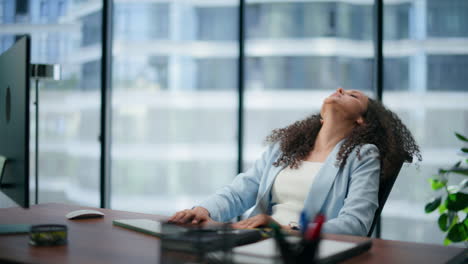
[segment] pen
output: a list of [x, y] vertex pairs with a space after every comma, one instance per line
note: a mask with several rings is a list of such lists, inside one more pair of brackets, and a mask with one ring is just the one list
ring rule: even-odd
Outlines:
[[300, 215], [300, 226], [302, 235], [306, 235], [305, 234], [307, 230], [308, 225], [308, 221], [307, 216], [305, 211], [303, 210]]
[[310, 240], [309, 241], [315, 240], [319, 238], [322, 226], [325, 220], [325, 216], [322, 214], [318, 214], [315, 219], [313, 228], [308, 228], [306, 234], [306, 240]]
[[317, 254], [318, 246], [320, 242], [320, 237], [321, 229], [325, 220], [325, 216], [323, 214], [319, 213], [316, 217], [314, 221], [314, 225], [308, 228], [305, 235], [305, 239], [303, 241], [303, 245], [302, 252], [299, 254], [297, 263], [301, 264], [310, 263], [314, 261], [315, 257]]

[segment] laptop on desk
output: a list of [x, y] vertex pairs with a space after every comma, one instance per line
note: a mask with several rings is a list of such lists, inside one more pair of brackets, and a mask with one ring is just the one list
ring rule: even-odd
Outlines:
[[177, 225], [163, 222], [146, 219], [123, 219], [113, 221], [114, 225], [140, 232], [147, 234], [153, 235], [161, 239], [161, 247], [165, 249], [190, 252], [206, 252], [223, 250], [259, 241], [263, 238], [261, 230], [252, 229], [234, 229], [224, 226], [203, 228]]

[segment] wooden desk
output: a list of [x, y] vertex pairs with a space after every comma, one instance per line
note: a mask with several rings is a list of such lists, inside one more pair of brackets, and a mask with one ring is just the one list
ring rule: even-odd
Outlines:
[[[158, 220], [164, 219], [160, 216], [104, 209], [98, 209], [106, 214], [104, 218], [97, 219], [77, 220], [72, 221], [65, 218], [66, 214], [71, 211], [86, 208], [78, 206], [59, 204], [43, 204], [33, 206], [29, 209], [13, 208], [0, 209], [0, 224], [66, 224], [68, 228], [68, 245], [53, 247], [33, 247], [28, 244], [29, 236], [25, 234], [19, 235], [0, 235], [0, 262], [7, 261], [35, 263], [148, 263], [154, 264], [160, 262], [159, 240], [154, 237], [118, 227], [112, 225], [112, 220], [128, 218], [144, 218]], [[447, 247], [414, 243], [374, 239], [372, 249], [368, 252], [349, 260], [343, 263], [415, 263], [420, 264], [425, 263], [444, 263], [463, 252], [462, 248]], [[325, 235], [329, 239], [355, 242], [367, 239], [362, 237], [335, 235]]]

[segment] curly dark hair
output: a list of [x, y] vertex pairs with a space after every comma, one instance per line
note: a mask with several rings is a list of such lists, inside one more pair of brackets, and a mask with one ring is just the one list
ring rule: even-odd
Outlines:
[[[357, 147], [357, 158], [361, 158], [360, 152], [361, 148], [364, 144], [374, 144], [379, 150], [379, 155], [382, 171], [386, 171], [387, 166], [392, 166], [394, 161], [403, 161], [412, 162], [412, 158], [416, 157], [420, 162], [422, 159], [419, 148], [409, 130], [395, 114], [380, 103], [369, 98], [367, 110], [363, 115], [365, 121], [364, 125], [356, 126], [346, 138], [339, 151], [337, 157], [337, 164], [342, 168], [345, 164], [350, 153]], [[307, 118], [296, 122], [284, 128], [276, 129], [265, 139], [266, 143], [274, 143], [279, 142], [282, 153], [278, 160], [272, 165], [277, 166], [289, 166], [292, 168], [297, 168], [314, 147], [315, 140], [322, 125], [320, 121], [320, 114], [313, 114]]]

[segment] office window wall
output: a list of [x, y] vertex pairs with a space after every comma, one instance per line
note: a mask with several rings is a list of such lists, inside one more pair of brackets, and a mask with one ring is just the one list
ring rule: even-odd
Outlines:
[[319, 112], [323, 99], [339, 87], [362, 90], [373, 97], [373, 33], [372, 29], [373, 19], [373, 1], [362, 1], [358, 3], [350, 1], [247, 1], [246, 10], [246, 47], [245, 112], [244, 167], [248, 168], [264, 149], [264, 140], [273, 129], [286, 126], [297, 120], [302, 119], [312, 114]]
[[383, 100], [386, 105], [398, 114], [411, 130], [421, 148], [423, 159], [418, 168], [414, 166], [404, 166], [395, 184], [382, 214], [382, 238], [441, 244], [444, 236], [437, 226], [438, 214], [434, 213], [428, 215], [424, 213], [424, 206], [434, 195], [427, 180], [437, 173], [438, 168], [451, 166], [459, 158], [456, 153], [462, 144], [454, 137], [454, 131], [468, 135], [468, 89], [466, 85], [468, 70], [468, 32], [466, 26], [468, 18], [468, 2], [463, 0], [443, 0], [393, 1], [387, 0], [384, 7], [385, 17], [390, 19], [392, 10], [400, 10], [397, 14], [406, 14], [396, 23], [384, 23], [384, 31], [403, 38], [395, 38], [390, 35], [385, 35], [384, 47], [385, 69], [385, 77]]
[[[237, 170], [238, 57], [238, 15], [239, 1], [229, 0], [155, 0], [114, 0], [113, 35], [111, 147], [111, 208], [170, 215], [177, 210], [190, 207], [233, 179]], [[419, 166], [404, 166], [382, 214], [382, 238], [441, 244], [443, 235], [437, 230], [436, 215], [424, 215], [424, 204], [433, 195], [426, 181], [439, 167], [449, 165], [455, 159], [458, 142], [453, 136], [453, 131], [468, 134], [468, 91], [466, 87], [468, 68], [468, 1], [462, 0], [384, 0], [384, 103], [398, 114], [411, 130], [421, 147], [424, 160]], [[246, 0], [245, 19], [245, 84], [243, 156], [245, 170], [262, 154], [264, 138], [275, 128], [280, 128], [320, 110], [322, 100], [338, 87], [362, 90], [374, 98], [374, 0]], [[63, 80], [56, 82], [41, 82], [40, 147], [40, 202], [62, 202], [99, 206], [99, 141], [101, 61], [102, 0], [0, 0], [0, 51], [13, 45], [17, 34], [32, 34], [32, 62], [62, 64]], [[32, 114], [32, 132], [35, 124]]]
[[[100, 100], [100, 67], [101, 1], [94, 0], [80, 1], [50, 0], [45, 1], [21, 0], [1, 0], [0, 5], [0, 53], [9, 48], [20, 34], [31, 34], [31, 63], [47, 63], [60, 64], [62, 68], [62, 81], [40, 81], [39, 150], [39, 202], [62, 202], [93, 206], [99, 206], [99, 144], [98, 140], [99, 130]], [[35, 169], [34, 158], [35, 107], [33, 103], [35, 87], [32, 81], [31, 86], [31, 175], [31, 202], [34, 203], [34, 173]]]
[[148, 212], [168, 215], [182, 209], [189, 208], [232, 180], [236, 174], [237, 150], [237, 42], [237, 2], [227, 3], [223, 1], [114, 1], [113, 75], [112, 116], [112, 131], [111, 208]]

